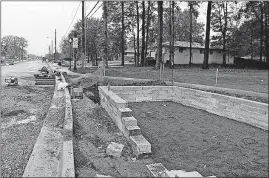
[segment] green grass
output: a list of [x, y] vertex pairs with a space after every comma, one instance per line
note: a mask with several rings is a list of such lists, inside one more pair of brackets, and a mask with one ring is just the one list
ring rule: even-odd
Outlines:
[[[236, 89], [252, 91], [257, 92], [268, 93], [268, 70], [235, 69], [219, 68], [218, 78], [218, 82], [217, 86], [222, 87]], [[212, 67], [208, 70], [204, 70], [199, 67], [185, 67], [183, 68], [177, 68], [173, 70], [174, 81], [179, 82], [197, 84], [212, 86], [216, 85], [215, 84], [216, 71], [217, 67]], [[142, 67], [126, 66], [122, 68], [106, 68], [106, 76], [122, 77], [133, 78], [152, 79], [156, 80], [159, 79], [159, 70], [155, 70], [154, 67]], [[164, 79], [167, 81], [171, 81], [172, 74], [172, 70], [168, 68], [164, 68]]]

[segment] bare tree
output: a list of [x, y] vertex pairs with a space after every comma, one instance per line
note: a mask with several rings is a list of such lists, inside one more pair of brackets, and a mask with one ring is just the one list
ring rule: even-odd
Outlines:
[[209, 51], [210, 35], [210, 28], [211, 12], [211, 7], [212, 1], [208, 1], [207, 14], [206, 30], [206, 35], [205, 48], [204, 59], [202, 68], [204, 69], [208, 69], [208, 65]]
[[136, 53], [137, 58], [136, 63], [137, 61], [137, 66], [139, 66], [139, 8], [138, 1], [136, 1], [136, 7], [137, 13], [136, 17], [137, 25], [137, 55]]
[[125, 31], [124, 24], [124, 3], [125, 2], [121, 1], [122, 15], [122, 28], [121, 37], [122, 37], [121, 41], [122, 39], [121, 43], [122, 47], [121, 48], [122, 54], [121, 58], [122, 56], [122, 61], [121, 65], [124, 66], [124, 48], [125, 50], [124, 43], [124, 35]]
[[163, 27], [163, 1], [158, 1], [158, 35], [157, 33], [158, 37], [157, 52], [156, 67], [157, 69], [160, 68], [160, 64], [162, 61], [162, 43]]

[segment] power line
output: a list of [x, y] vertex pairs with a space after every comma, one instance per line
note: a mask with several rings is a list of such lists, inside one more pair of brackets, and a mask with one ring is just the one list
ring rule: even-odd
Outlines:
[[86, 16], [85, 18], [87, 18], [87, 17], [94, 9], [98, 4], [100, 2], [98, 1], [91, 10]]
[[77, 9], [72, 21], [69, 26], [66, 33], [63, 38], [66, 36], [69, 31], [70, 28], [76, 16], [81, 3], [82, 2], [80, 2]]
[[96, 10], [89, 18], [93, 16], [97, 11], [97, 10], [101, 9], [100, 8], [103, 4], [104, 3], [100, 4], [101, 5], [97, 8], [99, 9], [96, 9]]

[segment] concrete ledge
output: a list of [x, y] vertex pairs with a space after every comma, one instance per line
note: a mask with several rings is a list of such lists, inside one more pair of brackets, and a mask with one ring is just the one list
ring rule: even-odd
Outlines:
[[[186, 83], [174, 82], [174, 85], [182, 87], [191, 87], [195, 89], [208, 90], [224, 92], [232, 94], [241, 94], [251, 96], [257, 97], [268, 98], [268, 94], [266, 93], [262, 93], [250, 91], [234, 89], [229, 88], [217, 87], [204, 85], [194, 84]], [[168, 84], [172, 84], [172, 82], [165, 82]]]
[[[56, 76], [55, 81], [56, 84], [53, 97], [50, 108], [44, 121], [44, 123], [40, 133], [38, 137], [33, 150], [26, 167], [24, 172], [23, 177], [75, 177], [74, 163], [73, 148], [73, 128], [72, 107], [70, 99], [70, 95], [68, 89], [65, 89], [65, 91], [58, 91], [57, 87], [60, 81], [58, 81]], [[61, 110], [65, 108], [64, 118], [56, 118], [54, 114], [55, 110]], [[59, 127], [57, 123], [55, 123], [62, 119], [63, 119], [63, 127]], [[59, 103], [60, 100], [64, 103]], [[65, 82], [63, 75], [62, 78]], [[57, 105], [54, 103], [58, 103]]]
[[[23, 174], [23, 177], [59, 177], [61, 170], [61, 165], [60, 160], [61, 158], [62, 146], [64, 139], [62, 133], [62, 129], [56, 124], [54, 124], [57, 119], [54, 115], [49, 112], [54, 112], [53, 105], [52, 107], [53, 102], [59, 98], [58, 95], [65, 97], [62, 95], [63, 91], [57, 91], [57, 86], [59, 82], [56, 76], [55, 81], [56, 84], [53, 97], [51, 106], [45, 119], [39, 135], [36, 142]], [[63, 103], [59, 103], [56, 109], [58, 110], [64, 107]]]
[[[71, 97], [68, 88], [65, 88], [65, 104], [66, 102], [65, 109], [65, 117], [63, 133], [64, 133], [64, 139], [62, 151], [62, 156], [60, 161], [61, 167], [61, 172], [60, 177], [75, 177], [74, 159], [73, 150], [73, 117], [72, 110]], [[63, 80], [63, 82], [66, 82], [64, 77], [61, 73], [61, 76]]]

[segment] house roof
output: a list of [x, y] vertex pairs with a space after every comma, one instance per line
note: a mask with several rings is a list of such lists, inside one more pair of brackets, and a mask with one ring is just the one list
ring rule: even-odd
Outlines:
[[[190, 46], [190, 42], [186, 41], [175, 41], [174, 46], [177, 47], [184, 47], [189, 48]], [[205, 47], [206, 46], [199, 44], [201, 43], [192, 42], [192, 48], [200, 48], [204, 49]], [[169, 41], [164, 43], [163, 42], [163, 46], [167, 46], [165, 47], [169, 46], [170, 41], [169, 43]], [[221, 49], [217, 47], [213, 47], [215, 48], [209, 46], [210, 49]]]
[[136, 52], [134, 50], [134, 48], [127, 48], [129, 49], [125, 50], [125, 52], [132, 53]]

